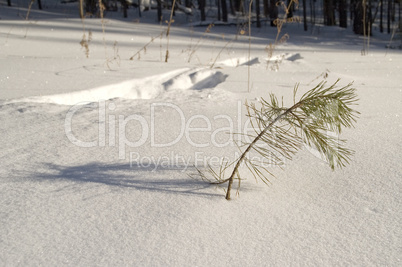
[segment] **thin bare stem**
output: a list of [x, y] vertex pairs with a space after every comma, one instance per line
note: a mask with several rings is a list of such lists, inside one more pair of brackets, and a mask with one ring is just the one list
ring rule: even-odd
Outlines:
[[166, 31], [167, 43], [167, 48], [165, 57], [165, 61], [166, 63], [168, 62], [169, 54], [169, 37], [171, 24], [173, 21], [173, 14], [176, 0], [173, 0], [173, 1], [170, 17], [168, 24], [167, 33]]
[[250, 92], [250, 83], [251, 75], [250, 70], [251, 66], [250, 62], [251, 58], [251, 12], [253, 1], [254, 0], [250, 0], [249, 7], [248, 25], [249, 29], [248, 28], [249, 34], [249, 39], [248, 56], [248, 63], [249, 61], [248, 68], [248, 92]]

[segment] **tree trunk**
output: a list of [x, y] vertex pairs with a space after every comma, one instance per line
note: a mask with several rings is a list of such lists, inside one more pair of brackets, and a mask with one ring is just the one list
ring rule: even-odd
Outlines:
[[311, 17], [311, 24], [314, 25], [315, 25], [315, 0], [310, 0]]
[[264, 17], [268, 17], [269, 13], [269, 4], [268, 0], [263, 0]]
[[260, 13], [260, 0], [256, 0], [256, 10], [257, 24], [257, 28], [261, 28]]
[[233, 0], [229, 0], [231, 14], [234, 16], [235, 16], [235, 8], [233, 4]]
[[354, 5], [353, 20], [353, 30], [355, 34], [363, 35], [364, 33], [364, 28], [363, 19], [364, 15], [363, 4], [363, 0], [358, 0], [360, 1], [356, 1]]
[[95, 0], [85, 0], [86, 6], [85, 8], [87, 13], [91, 13], [92, 15], [96, 15], [96, 4]]
[[380, 0], [380, 32], [383, 33], [383, 0]]
[[335, 11], [334, 4], [333, 0], [324, 0], [324, 24], [327, 26], [333, 26], [336, 24], [335, 21]]
[[307, 31], [308, 29], [307, 23], [306, 8], [306, 0], [304, 0], [302, 1], [303, 5], [303, 17], [304, 31]]
[[221, 0], [218, 0], [217, 3], [217, 8], [218, 10], [217, 9], [218, 17], [218, 21], [221, 21]]
[[343, 28], [347, 28], [347, 4], [346, 0], [339, 0], [339, 26]]
[[293, 0], [288, 0], [287, 3], [287, 18], [293, 18], [294, 7], [294, 3]]
[[387, 31], [389, 35], [391, 32], [391, 14], [392, 4], [392, 0], [388, 0], [388, 4], [387, 17]]
[[235, 10], [238, 12], [242, 12], [243, 16], [244, 14], [244, 10], [245, 12], [244, 5], [244, 1], [242, 0], [235, 0]]
[[278, 18], [278, 8], [276, 4], [276, 0], [270, 0], [270, 10], [269, 12], [271, 24], [272, 27], [276, 27], [276, 21]]
[[201, 21], [205, 21], [206, 20], [206, 16], [205, 9], [206, 0], [198, 0], [199, 4], [199, 7], [201, 15]]
[[401, 4], [402, 4], [402, 0], [399, 0], [399, 8], [398, 12], [399, 22], [399, 30], [402, 31], [402, 26], [401, 13], [402, 9]]
[[228, 13], [226, 0], [221, 0], [222, 16], [222, 18], [223, 22], [227, 22], [228, 20]]
[[367, 16], [366, 19], [366, 35], [372, 35], [372, 25], [374, 21], [372, 11], [372, 1], [370, 0], [368, 0], [368, 7], [366, 11]]
[[162, 19], [162, 4], [161, 0], [157, 0], [157, 10], [158, 22], [160, 23]]
[[[123, 13], [123, 17], [126, 18], [127, 18], [128, 15], [127, 14], [128, 5], [126, 1], [124, 0], [122, 2]], [[140, 6], [138, 7], [140, 10]], [[140, 4], [140, 2], [138, 3]]]
[[367, 4], [366, 0], [360, 0], [356, 2], [355, 2], [353, 15], [353, 30], [355, 34], [364, 35], [372, 35], [372, 29], [371, 31], [373, 20], [371, 9], [371, 1], [369, 1], [368, 6], [367, 8]]
[[391, 12], [391, 21], [394, 22], [395, 22], [395, 10], [396, 12], [395, 5], [395, 1], [392, 1], [391, 4], [392, 5]]
[[234, 0], [234, 8], [236, 12], [239, 12], [240, 11], [241, 1], [239, 0]]

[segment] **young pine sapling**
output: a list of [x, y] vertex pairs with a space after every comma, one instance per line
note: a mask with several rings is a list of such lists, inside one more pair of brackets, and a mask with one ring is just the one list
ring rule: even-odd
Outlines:
[[[352, 127], [359, 113], [351, 107], [357, 104], [356, 90], [349, 84], [341, 88], [336, 87], [339, 80], [326, 88], [326, 82], [322, 82], [301, 96], [296, 103], [296, 97], [299, 85], [295, 85], [293, 96], [293, 104], [289, 109], [280, 103], [275, 95], [271, 94], [269, 100], [261, 100], [261, 108], [253, 104], [245, 104], [255, 133], [251, 143], [243, 144], [246, 148], [234, 162], [221, 166], [220, 172], [215, 172], [210, 166], [208, 171], [216, 181], [210, 183], [217, 184], [228, 183], [226, 194], [227, 201], [231, 198], [231, 191], [234, 180], [238, 180], [240, 188], [241, 177], [239, 169], [242, 164], [246, 165], [253, 176], [260, 179], [265, 183], [270, 182], [266, 175], [272, 173], [259, 161], [253, 160], [249, 153], [256, 153], [276, 165], [283, 165], [283, 159], [290, 159], [301, 148], [303, 144], [316, 149], [329, 164], [332, 169], [345, 166], [349, 161], [354, 152], [344, 146], [346, 141], [336, 137], [340, 134], [343, 127]], [[230, 176], [225, 179], [224, 175], [230, 166], [234, 166]], [[211, 181], [204, 173], [198, 170], [198, 174], [204, 179]]]

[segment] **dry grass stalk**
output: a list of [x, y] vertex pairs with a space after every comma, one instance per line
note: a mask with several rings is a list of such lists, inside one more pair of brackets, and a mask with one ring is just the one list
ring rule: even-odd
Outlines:
[[84, 31], [82, 39], [80, 42], [81, 47], [85, 50], [85, 51], [86, 58], [89, 58], [89, 51], [90, 53], [89, 45], [92, 39], [92, 33], [89, 29], [88, 36], [86, 35], [85, 31]]
[[172, 17], [173, 17], [174, 8], [175, 6], [176, 0], [173, 0], [171, 12], [169, 22], [168, 20], [168, 25], [166, 34], [167, 40], [167, 47], [165, 56], [165, 60], [166, 64], [168, 62], [169, 54], [169, 37], [171, 25], [174, 21]]
[[140, 54], [143, 50], [145, 54], [147, 49], [147, 48], [150, 44], [154, 42], [155, 39], [161, 37], [164, 33], [164, 31], [162, 31], [159, 35], [151, 38], [152, 39], [141, 48], [132, 56], [131, 55], [130, 60], [134, 60], [135, 57], [139, 57], [137, 58], [140, 59]]

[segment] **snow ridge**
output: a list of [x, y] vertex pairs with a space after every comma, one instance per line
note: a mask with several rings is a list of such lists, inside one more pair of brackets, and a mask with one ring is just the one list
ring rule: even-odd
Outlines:
[[7, 103], [25, 102], [46, 103], [65, 105], [86, 104], [89, 102], [96, 102], [100, 100], [105, 100], [117, 98], [136, 99], [153, 99], [158, 97], [166, 91], [183, 90], [200, 90], [214, 88], [225, 80], [227, 76], [219, 71], [202, 68], [191, 69], [185, 68], [172, 71], [159, 75], [155, 75], [140, 79], [134, 79], [122, 82], [90, 89], [81, 91], [54, 95], [39, 96], [13, 100]]

